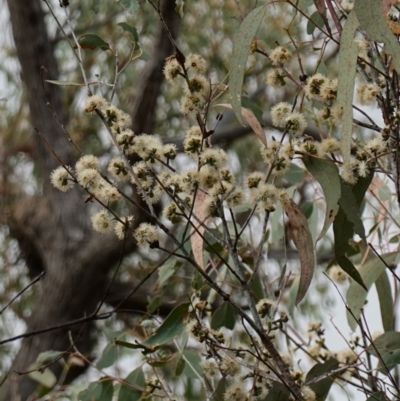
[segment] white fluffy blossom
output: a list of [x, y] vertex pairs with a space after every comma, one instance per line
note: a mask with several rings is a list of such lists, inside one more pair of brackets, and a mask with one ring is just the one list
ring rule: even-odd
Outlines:
[[66, 168], [70, 171], [72, 171], [72, 168], [68, 166], [67, 165], [65, 169], [63, 166], [59, 166], [59, 167], [52, 171], [51, 176], [50, 175], [52, 185], [57, 189], [63, 192], [67, 192], [68, 191], [74, 186], [74, 180], [66, 169]]

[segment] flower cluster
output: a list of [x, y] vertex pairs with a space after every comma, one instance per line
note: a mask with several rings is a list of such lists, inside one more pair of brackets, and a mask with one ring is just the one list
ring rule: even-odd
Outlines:
[[175, 56], [171, 56], [166, 59], [164, 70], [164, 74], [167, 80], [171, 83], [176, 83], [179, 76], [182, 78], [184, 94], [181, 100], [181, 112], [185, 115], [187, 114], [194, 115], [199, 112], [206, 102], [210, 94], [210, 81], [203, 75], [206, 71], [207, 66], [204, 58], [197, 54], [189, 54], [183, 65], [181, 63]]

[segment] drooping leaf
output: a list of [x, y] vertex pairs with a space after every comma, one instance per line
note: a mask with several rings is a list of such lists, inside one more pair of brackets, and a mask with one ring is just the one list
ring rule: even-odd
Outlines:
[[190, 230], [191, 236], [190, 240], [192, 248], [193, 255], [196, 262], [201, 268], [203, 270], [205, 270], [204, 262], [203, 257], [203, 243], [204, 245], [203, 237], [205, 230], [204, 226], [206, 223], [207, 217], [202, 206], [207, 196], [205, 192], [201, 190], [197, 190], [196, 195], [194, 199], [193, 215], [192, 221], [193, 225], [192, 225]]
[[147, 347], [155, 349], [160, 346], [169, 342], [182, 332], [184, 327], [184, 319], [187, 314], [189, 303], [183, 303], [175, 308], [167, 317], [157, 330], [146, 340], [142, 344]]
[[243, 81], [246, 64], [250, 49], [251, 44], [261, 23], [264, 18], [266, 10], [265, 4], [252, 10], [243, 20], [235, 36], [233, 43], [233, 51], [230, 63], [230, 67], [229, 90], [232, 108], [239, 122], [242, 123], [242, 117], [241, 112], [242, 106], [241, 102]]
[[[241, 115], [246, 121], [264, 145], [265, 146], [267, 146], [267, 140], [263, 129], [260, 123], [256, 117], [252, 110], [244, 107], [242, 107], [241, 110]], [[215, 106], [220, 106], [228, 108], [232, 108], [232, 104], [222, 103], [224, 104], [219, 104]]]
[[317, 241], [323, 237], [333, 222], [339, 210], [339, 206], [338, 202], [341, 196], [341, 187], [338, 169], [335, 163], [328, 160], [310, 156], [304, 156], [303, 161], [308, 171], [311, 173], [321, 186], [324, 193], [326, 204], [326, 209], [324, 225], [317, 239]]
[[212, 401], [220, 401], [224, 399], [224, 395], [226, 391], [227, 384], [227, 380], [226, 378], [222, 378], [218, 383], [217, 388], [213, 396]]
[[366, 289], [360, 274], [348, 257], [351, 250], [349, 241], [353, 236], [356, 224], [358, 232], [365, 237], [364, 228], [360, 216], [360, 208], [366, 192], [373, 178], [372, 173], [365, 177], [359, 178], [356, 184], [352, 187], [341, 180], [341, 198], [339, 201], [340, 208], [333, 224], [333, 228], [335, 241], [334, 245], [336, 261], [342, 269], [362, 287]]
[[[311, 368], [306, 377], [306, 383], [312, 382], [313, 380], [326, 375], [327, 373], [335, 371], [339, 367], [339, 363], [336, 359], [332, 358], [322, 363], [318, 363]], [[316, 396], [316, 401], [324, 401], [328, 395], [331, 387], [334, 382], [334, 377], [328, 375], [328, 376], [323, 379], [317, 381], [313, 383], [308, 384], [314, 392]]]
[[219, 329], [221, 327], [225, 327], [232, 330], [234, 328], [236, 320], [235, 317], [236, 316], [235, 311], [232, 305], [228, 302], [224, 302], [213, 314], [211, 320], [211, 328], [215, 330]]
[[295, 303], [297, 305], [304, 297], [309, 287], [313, 276], [315, 263], [314, 250], [312, 237], [307, 220], [297, 205], [291, 200], [285, 207], [285, 212], [288, 217], [288, 231], [291, 238], [295, 244], [298, 251], [301, 268], [300, 281]]
[[350, 162], [351, 139], [353, 130], [353, 113], [352, 106], [354, 91], [357, 58], [358, 52], [358, 47], [354, 40], [354, 33], [359, 24], [356, 15], [353, 9], [350, 13], [347, 19], [340, 39], [339, 62], [337, 98], [337, 106], [341, 110], [342, 114], [341, 145], [344, 161], [344, 167], [346, 168]]
[[383, 15], [383, 4], [381, 1], [371, 0], [356, 0], [354, 6], [354, 10], [361, 28], [366, 31], [371, 38], [372, 39], [378, 42], [384, 43], [384, 51], [393, 58], [393, 63], [396, 70], [400, 72], [400, 47], [397, 39], [390, 29]]
[[[359, 320], [361, 307], [362, 309], [364, 305], [368, 294], [367, 292], [380, 276], [385, 272], [386, 266], [378, 257], [374, 257], [362, 266], [358, 270], [362, 280], [367, 289], [367, 291], [353, 281], [350, 286], [347, 292], [346, 299], [348, 305], [352, 313], [352, 314], [347, 310], [347, 318], [350, 329], [355, 330], [357, 326], [357, 322], [355, 319]], [[389, 265], [395, 261], [398, 253], [389, 253], [381, 256], [384, 261]]]
[[384, 270], [375, 283], [378, 295], [381, 315], [383, 327], [385, 332], [394, 330], [393, 301], [391, 286], [389, 280], [386, 270], [385, 272]]
[[371, 354], [378, 358], [381, 357], [383, 361], [379, 361], [378, 368], [381, 373], [388, 374], [388, 372], [400, 363], [400, 332], [391, 331], [383, 334], [374, 340], [374, 344], [369, 346], [366, 350]]
[[365, 240], [365, 230], [361, 219], [360, 212], [360, 205], [357, 200], [353, 191], [352, 187], [341, 179], [341, 196], [339, 202], [340, 207], [345, 214], [348, 221], [352, 224], [353, 230], [358, 235]]
[[104, 51], [108, 50], [110, 49], [109, 44], [102, 39], [97, 35], [93, 34], [83, 34], [78, 40], [79, 46], [83, 49], [95, 50], [95, 49], [99, 48]]
[[145, 377], [141, 366], [131, 372], [126, 378], [125, 381], [131, 385], [123, 384], [122, 385], [119, 392], [118, 401], [125, 401], [127, 400], [132, 401], [136, 401], [140, 400], [142, 395], [145, 388]]

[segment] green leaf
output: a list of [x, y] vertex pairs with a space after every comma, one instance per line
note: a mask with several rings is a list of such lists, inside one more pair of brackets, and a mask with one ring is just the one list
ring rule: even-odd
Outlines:
[[303, 156], [303, 161], [307, 169], [319, 183], [324, 193], [326, 204], [326, 209], [324, 225], [316, 241], [323, 238], [330, 226], [333, 222], [339, 210], [339, 206], [338, 202], [341, 196], [341, 184], [338, 169], [335, 163], [328, 160], [310, 156]]
[[251, 44], [258, 29], [265, 15], [266, 9], [265, 4], [252, 10], [243, 20], [235, 36], [233, 43], [233, 50], [230, 65], [229, 91], [231, 100], [232, 108], [239, 122], [243, 124], [241, 112], [242, 107], [241, 100], [243, 82], [246, 63], [249, 53]]
[[217, 330], [221, 327], [225, 327], [232, 330], [234, 328], [236, 320], [235, 317], [235, 311], [232, 305], [228, 302], [224, 302], [213, 314], [211, 320], [211, 329]]
[[346, 21], [341, 37], [339, 52], [339, 65], [338, 77], [339, 77], [337, 93], [337, 102], [338, 106], [343, 112], [342, 117], [341, 144], [345, 167], [350, 163], [350, 158], [351, 140], [353, 129], [353, 111], [352, 106], [356, 71], [356, 67], [358, 52], [358, 47], [354, 40], [354, 34], [359, 24], [355, 12], [351, 11]]
[[243, 96], [242, 95], [241, 100], [242, 107], [246, 108], [252, 111], [255, 116], [261, 125], [264, 124], [263, 117], [263, 110], [256, 105], [255, 103], [251, 102], [249, 98], [245, 96]]
[[176, 260], [171, 258], [165, 263], [161, 266], [158, 272], [158, 279], [156, 289], [161, 288], [162, 288], [167, 284], [169, 279], [176, 271], [178, 269], [182, 266], [182, 262]]
[[181, 357], [179, 360], [175, 369], [175, 376], [178, 377], [181, 375], [184, 370], [185, 366], [185, 360]]
[[[47, 368], [42, 372], [35, 370], [29, 373], [28, 374], [29, 377], [37, 382], [43, 386], [47, 388], [53, 388], [57, 382], [57, 379], [54, 373], [48, 368]], [[35, 365], [33, 364], [28, 367], [28, 370], [35, 369]]]
[[100, 382], [96, 381], [97, 382], [92, 382], [86, 390], [81, 391], [78, 395], [78, 400], [83, 401], [90, 401], [97, 400], [101, 397], [102, 391], [102, 385]]
[[144, 355], [154, 352], [154, 349], [149, 347], [147, 347], [137, 342], [136, 343], [132, 343], [124, 341], [119, 340], [115, 340], [115, 345], [124, 347], [130, 349], [140, 349]]
[[265, 399], [265, 401], [286, 401], [290, 399], [290, 397], [291, 393], [289, 391], [286, 386], [277, 381], [274, 381], [271, 389], [269, 390], [268, 395]]
[[161, 367], [173, 360], [176, 356], [176, 354], [169, 354], [160, 359], [148, 361], [148, 364], [153, 367]]
[[113, 343], [109, 343], [105, 348], [100, 359], [99, 360], [96, 364], [97, 369], [103, 369], [110, 366], [114, 364], [118, 357], [118, 350], [115, 344]]
[[132, 14], [136, 12], [139, 8], [139, 4], [137, 0], [117, 0], [124, 8], [128, 13]]
[[39, 354], [36, 360], [35, 364], [36, 368], [40, 368], [41, 366], [46, 365], [53, 362], [54, 361], [59, 360], [61, 356], [65, 354], [65, 352], [52, 350], [48, 350]]
[[304, 215], [307, 220], [309, 219], [313, 212], [314, 208], [314, 204], [311, 202], [307, 202], [303, 204], [302, 204], [300, 208], [301, 211]]
[[63, 86], [85, 86], [85, 84], [83, 83], [79, 83], [66, 81], [48, 80], [44, 80], [47, 82], [54, 85]]
[[365, 239], [365, 232], [364, 228], [363, 223], [360, 216], [360, 204], [357, 200], [351, 186], [340, 179], [341, 183], [341, 196], [339, 202], [340, 207], [345, 214], [348, 221], [352, 224], [353, 230], [356, 234], [358, 234], [361, 238]]
[[117, 346], [115, 343], [116, 339], [120, 340], [124, 340], [126, 335], [124, 332], [109, 331], [106, 334], [109, 344], [105, 347], [101, 356], [95, 366], [99, 369], [103, 369], [113, 365], [117, 359], [119, 354]]
[[[367, 291], [352, 281], [346, 295], [346, 300], [352, 314], [347, 310], [347, 318], [350, 328], [354, 331], [357, 326], [357, 321], [354, 319], [359, 319], [360, 315], [360, 311], [364, 306], [368, 293], [368, 291], [380, 276], [385, 272], [386, 266], [377, 256], [372, 259], [359, 268], [359, 273], [364, 284], [366, 285]], [[396, 259], [398, 253], [389, 253], [381, 256], [384, 261], [388, 264], [393, 263]]]
[[184, 0], [175, 0], [175, 11], [179, 14], [182, 19], [184, 15], [183, 7], [184, 9]]
[[380, 391], [372, 394], [366, 401], [387, 401], [388, 399], [385, 394], [385, 393]]
[[135, 27], [130, 25], [125, 22], [124, 22], [116, 24], [119, 26], [125, 31], [131, 34], [132, 37], [135, 44], [135, 45], [138, 43], [139, 39], [138, 33], [136, 28]]
[[388, 372], [400, 363], [400, 332], [391, 331], [383, 334], [374, 340], [374, 345], [370, 345], [366, 350], [371, 354], [378, 358], [381, 357], [383, 361], [384, 365], [383, 365], [381, 360], [379, 363], [378, 368], [381, 373], [388, 374]]
[[118, 401], [136, 401], [140, 400], [144, 390], [145, 386], [145, 377], [141, 366], [133, 371], [126, 377], [125, 381], [133, 386], [129, 386], [125, 384], [122, 385], [119, 392]]
[[[322, 363], [318, 363], [311, 368], [306, 377], [306, 383], [307, 383], [337, 369], [339, 365], [339, 363], [336, 359], [332, 358]], [[327, 376], [327, 377], [314, 383], [308, 384], [314, 392], [316, 396], [316, 401], [324, 401], [329, 393], [331, 387], [335, 379], [331, 376]]]
[[104, 51], [108, 50], [110, 49], [109, 44], [102, 39], [97, 35], [93, 34], [83, 34], [78, 40], [79, 46], [83, 49], [95, 50], [95, 49], [99, 48]]
[[[186, 364], [183, 371], [183, 375], [188, 378], [191, 378], [198, 379], [199, 375], [201, 377], [203, 374], [201, 366], [201, 359], [198, 353], [198, 352], [193, 351], [188, 349], [184, 349], [183, 354], [184, 356], [189, 363], [184, 363]], [[190, 363], [191, 367], [189, 364]]]
[[345, 183], [341, 178], [341, 197], [339, 201], [340, 209], [333, 223], [333, 227], [335, 242], [334, 244], [336, 261], [345, 272], [362, 287], [366, 289], [360, 274], [348, 257], [352, 250], [349, 244], [349, 240], [353, 237], [355, 224], [360, 235], [365, 237], [364, 228], [361, 220], [359, 211], [366, 192], [373, 177], [373, 172], [366, 177], [359, 178], [357, 183], [352, 187]]
[[393, 63], [396, 70], [400, 72], [400, 49], [398, 41], [396, 37], [390, 29], [383, 15], [382, 2], [374, 0], [356, 0], [354, 6], [354, 11], [357, 16], [360, 26], [372, 39], [378, 42], [384, 43], [384, 49], [385, 53], [393, 57]]
[[385, 272], [384, 270], [375, 283], [378, 295], [381, 315], [383, 327], [385, 332], [394, 330], [393, 302], [391, 286], [389, 280], [386, 270]]
[[220, 401], [224, 399], [224, 395], [226, 391], [227, 386], [227, 382], [226, 378], [222, 378], [218, 383], [217, 388], [213, 396], [212, 401]]
[[183, 322], [187, 314], [189, 303], [183, 303], [175, 308], [167, 317], [158, 329], [146, 340], [141, 344], [154, 350], [160, 346], [169, 342], [182, 332], [184, 326]]
[[313, 0], [297, 0], [296, 3], [297, 7], [301, 10], [306, 11], [306, 9], [312, 5], [313, 5]]
[[101, 394], [100, 398], [96, 399], [96, 401], [112, 401], [114, 392], [113, 380], [111, 379], [104, 379], [104, 377], [101, 381]]
[[323, 19], [318, 11], [315, 11], [310, 17], [310, 18], [307, 23], [307, 33], [308, 35], [312, 35], [314, 32], [316, 28], [316, 27], [323, 28], [324, 24], [324, 23]]

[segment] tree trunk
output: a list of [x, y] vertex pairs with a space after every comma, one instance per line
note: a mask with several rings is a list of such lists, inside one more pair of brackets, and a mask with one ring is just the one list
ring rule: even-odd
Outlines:
[[[111, 236], [101, 236], [92, 231], [89, 223], [87, 206], [80, 190], [76, 189], [65, 195], [49, 185], [49, 174], [59, 163], [40, 137], [32, 129], [34, 138], [34, 161], [43, 183], [43, 196], [22, 199], [15, 207], [9, 222], [12, 235], [18, 240], [29, 270], [34, 275], [45, 270], [46, 275], [35, 288], [39, 293], [31, 315], [27, 321], [27, 333], [62, 324], [92, 314], [103, 297], [109, 281], [108, 274], [118, 261], [121, 253], [121, 242]], [[8, 0], [15, 44], [21, 67], [21, 76], [25, 86], [30, 109], [32, 125], [42, 133], [65, 164], [73, 165], [79, 155], [75, 154], [65, 135], [46, 105], [40, 76], [43, 66], [48, 70], [45, 79], [57, 79], [57, 65], [52, 45], [47, 34], [40, 0], [20, 1]], [[71, 347], [70, 338], [74, 341], [77, 348], [88, 356], [96, 343], [94, 322], [77, 325], [25, 338], [10, 370], [6, 383], [1, 390], [1, 400], [27, 400], [34, 397], [38, 384], [26, 375], [17, 373], [27, 371], [30, 364], [35, 361], [39, 353], [49, 350], [65, 351]], [[146, 109], [140, 106], [141, 102], [135, 102], [133, 113], [134, 126], [139, 128], [144, 120], [148, 134], [153, 130], [152, 118], [155, 114], [156, 100], [161, 91], [163, 58], [172, 52], [166, 35], [159, 29], [155, 45], [155, 54], [162, 55], [154, 58], [143, 79], [138, 97], [147, 103]], [[52, 107], [64, 125], [67, 125], [67, 108], [63, 108], [60, 87], [46, 84], [46, 94]], [[175, 0], [167, 0], [164, 7], [165, 19], [169, 22], [171, 31], [176, 33], [179, 23], [174, 10]], [[129, 239], [123, 251], [126, 255], [134, 249], [133, 239]], [[55, 363], [50, 367], [58, 378], [62, 369], [61, 364]], [[75, 371], [68, 380], [81, 373], [83, 369]], [[137, 212], [136, 224], [143, 221]], [[142, 300], [138, 305], [144, 307]]]

